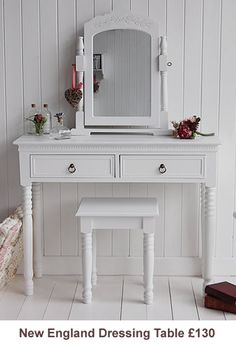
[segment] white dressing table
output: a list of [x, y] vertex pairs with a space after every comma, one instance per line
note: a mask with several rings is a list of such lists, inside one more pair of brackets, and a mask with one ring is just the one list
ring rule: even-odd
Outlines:
[[[194, 140], [181, 140], [172, 137], [168, 128], [167, 67], [171, 64], [167, 63], [167, 38], [158, 36], [158, 24], [148, 18], [128, 12], [122, 14], [113, 12], [102, 16], [97, 16], [84, 25], [84, 38], [78, 37], [76, 61], [77, 79], [78, 86], [83, 86], [82, 95], [76, 114], [76, 120], [71, 139], [65, 140], [55, 140], [45, 136], [22, 136], [14, 142], [18, 145], [20, 164], [20, 181], [24, 191], [24, 269], [26, 294], [33, 294], [33, 258], [34, 260], [34, 275], [39, 278], [42, 274], [41, 263], [41, 239], [42, 229], [40, 225], [40, 184], [44, 182], [110, 182], [115, 183], [130, 182], [159, 183], [194, 183], [201, 184], [201, 201], [203, 272], [204, 282], [210, 282], [213, 274], [213, 264], [214, 238], [216, 219], [216, 196], [217, 152], [219, 141], [217, 137], [200, 137]], [[93, 89], [95, 79], [99, 86], [98, 90]], [[33, 206], [33, 228], [32, 225], [32, 202]], [[94, 65], [94, 58], [98, 59]]]
[[[20, 179], [24, 194], [24, 264], [25, 290], [28, 295], [33, 294], [33, 268], [35, 277], [40, 277], [42, 273], [41, 262], [42, 253], [41, 246], [42, 229], [40, 225], [40, 184], [45, 182], [128, 182], [163, 183], [202, 183], [201, 187], [202, 249], [203, 277], [206, 283], [211, 281], [213, 276], [213, 266], [214, 238], [216, 226], [216, 186], [217, 164], [217, 150], [219, 143], [218, 137], [203, 137], [192, 140], [179, 140], [170, 136], [118, 135], [95, 135], [91, 136], [76, 136], [66, 140], [52, 140], [47, 136], [22, 136], [14, 142], [19, 147], [20, 169]], [[32, 201], [33, 205], [33, 228], [32, 225]], [[34, 234], [34, 249], [33, 246], [33, 232]], [[155, 237], [158, 238], [158, 230]], [[164, 173], [163, 168], [167, 169]]]

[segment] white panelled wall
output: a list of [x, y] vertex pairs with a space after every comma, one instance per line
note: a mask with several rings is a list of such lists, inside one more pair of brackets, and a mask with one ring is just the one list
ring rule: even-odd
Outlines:
[[[23, 133], [23, 116], [30, 104], [35, 103], [40, 106], [47, 102], [52, 112], [64, 111], [67, 117], [66, 122], [71, 128], [74, 124], [74, 112], [64, 99], [64, 91], [71, 85], [71, 65], [75, 60], [75, 49], [76, 35], [83, 33], [83, 23], [94, 16], [115, 10], [130, 10], [147, 15], [159, 22], [160, 34], [168, 36], [168, 60], [172, 62], [169, 72], [169, 120], [177, 120], [196, 114], [202, 117], [201, 131], [215, 131], [220, 137], [222, 144], [219, 157], [217, 226], [215, 256], [215, 269], [217, 274], [236, 274], [236, 243], [233, 213], [236, 205], [235, 182], [236, 154], [235, 150], [236, 132], [235, 122], [236, 100], [236, 0], [231, 0], [0, 0], [0, 200], [0, 217], [3, 218], [19, 204], [21, 196], [17, 149], [11, 142]], [[201, 252], [200, 227], [198, 221], [200, 211], [198, 202], [199, 198], [199, 185], [164, 184], [44, 184], [42, 190], [44, 241], [44, 273], [75, 273], [81, 270], [80, 254], [79, 225], [75, 215], [81, 196], [140, 196], [159, 197], [160, 216], [157, 222], [155, 248], [158, 259], [156, 272], [160, 274], [198, 274], [200, 270], [199, 256]], [[99, 232], [98, 241], [98, 265], [101, 273], [140, 273], [142, 261], [142, 233], [130, 231], [106, 231]]]

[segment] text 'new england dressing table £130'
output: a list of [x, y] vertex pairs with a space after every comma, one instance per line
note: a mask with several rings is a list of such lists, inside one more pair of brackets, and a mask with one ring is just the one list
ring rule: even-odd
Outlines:
[[[203, 277], [206, 283], [212, 281], [213, 273], [214, 234], [216, 227], [216, 186], [218, 138], [214, 136], [185, 140], [173, 138], [168, 130], [167, 103], [167, 43], [165, 38], [159, 39], [157, 25], [148, 18], [134, 15], [132, 13], [120, 14], [111, 13], [107, 15], [97, 17], [85, 24], [84, 40], [80, 37], [78, 41], [77, 58], [77, 78], [80, 82], [84, 81], [84, 93], [85, 99], [80, 102], [76, 116], [76, 127], [72, 131], [73, 136], [69, 139], [60, 140], [50, 139], [48, 135], [38, 136], [26, 135], [19, 138], [13, 143], [19, 147], [20, 181], [23, 188], [24, 196], [23, 204], [24, 210], [24, 264], [25, 292], [28, 296], [33, 293], [33, 274], [39, 278], [42, 274], [41, 260], [42, 256], [41, 244], [42, 232], [40, 206], [40, 184], [46, 182], [63, 183], [88, 182], [133, 183], [192, 183], [201, 184], [201, 212]], [[97, 83], [99, 90], [94, 91], [94, 79]]]

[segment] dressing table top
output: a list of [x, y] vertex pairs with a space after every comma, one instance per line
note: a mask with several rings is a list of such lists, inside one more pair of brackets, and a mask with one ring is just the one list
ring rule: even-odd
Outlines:
[[113, 134], [115, 135], [102, 134], [104, 135], [98, 134], [100, 135], [82, 136], [73, 136], [69, 139], [62, 140], [58, 140], [50, 139], [48, 135], [38, 136], [33, 136], [25, 135], [18, 138], [14, 143], [15, 144], [21, 146], [44, 145], [57, 146], [61, 145], [65, 146], [76, 145], [108, 145], [112, 146], [117, 145], [160, 145], [171, 145], [183, 148], [184, 147], [212, 146], [213, 147], [220, 145], [220, 139], [216, 136], [200, 136], [195, 139], [179, 139], [169, 135], [161, 135], [157, 136], [147, 135], [137, 135], [133, 134], [129, 135], [121, 135]]

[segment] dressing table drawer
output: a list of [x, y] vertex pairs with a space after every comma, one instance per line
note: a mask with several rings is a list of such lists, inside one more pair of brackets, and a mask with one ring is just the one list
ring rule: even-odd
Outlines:
[[136, 177], [137, 178], [158, 178], [156, 179], [173, 178], [177, 179], [180, 178], [203, 178], [205, 175], [205, 160], [204, 156], [183, 156], [175, 155], [177, 156], [167, 155], [122, 155], [121, 158], [121, 177], [126, 178]]
[[114, 156], [110, 155], [31, 155], [31, 178], [66, 178], [70, 179], [74, 177], [75, 178], [109, 178], [114, 177]]

